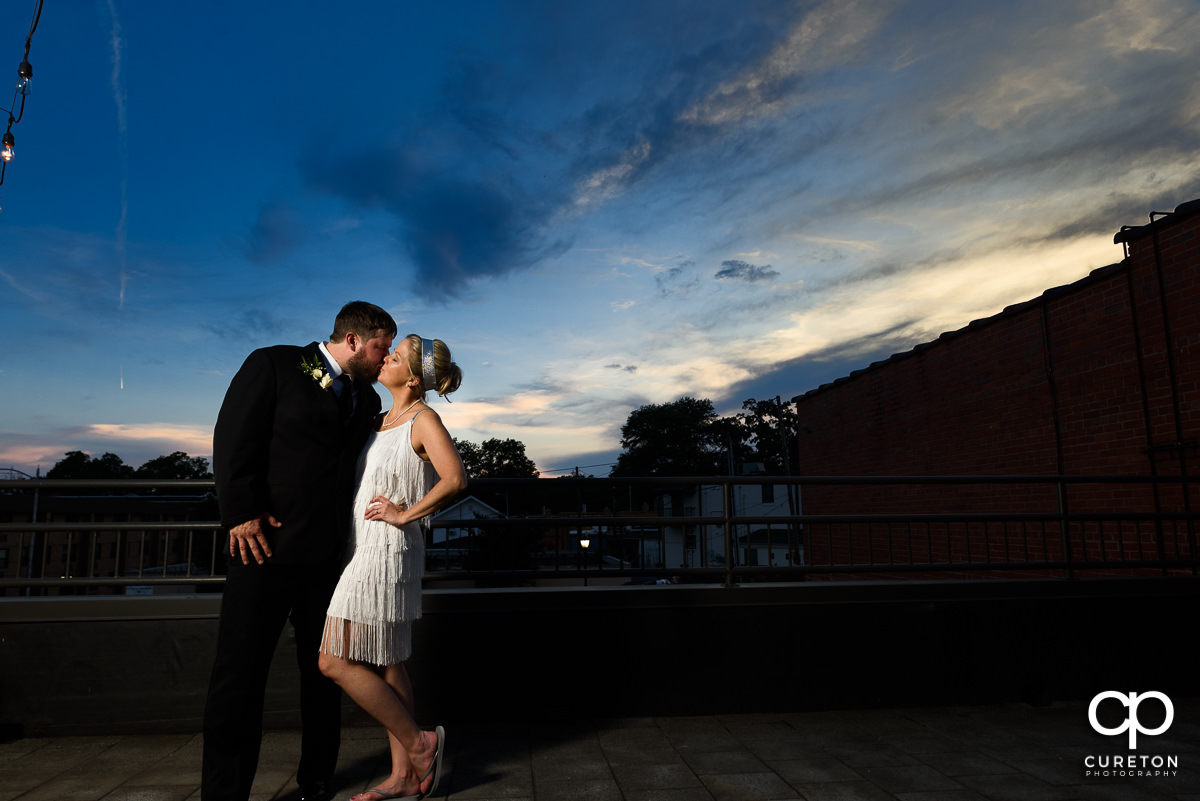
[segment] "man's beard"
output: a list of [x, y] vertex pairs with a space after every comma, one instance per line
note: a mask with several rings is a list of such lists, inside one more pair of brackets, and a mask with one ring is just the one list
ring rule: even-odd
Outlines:
[[379, 373], [379, 366], [370, 364], [365, 361], [361, 352], [351, 356], [347, 362], [346, 367], [346, 371], [356, 383], [361, 383], [367, 385], [373, 384], [377, 381]]

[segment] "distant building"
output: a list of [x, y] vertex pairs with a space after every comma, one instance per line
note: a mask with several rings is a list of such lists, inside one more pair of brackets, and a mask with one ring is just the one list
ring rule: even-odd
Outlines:
[[[727, 563], [724, 527], [720, 521], [707, 525], [680, 525], [669, 522], [672, 515], [689, 517], [708, 516], [719, 518], [724, 515], [724, 494], [722, 485], [688, 485], [672, 492], [664, 492], [660, 498], [660, 511], [664, 519], [656, 554], [647, 549], [646, 567], [724, 567]], [[797, 530], [783, 523], [771, 524], [765, 521], [735, 527], [732, 536], [734, 551], [732, 564], [755, 566], [788, 566], [802, 563], [802, 548]], [[784, 484], [745, 484], [732, 486], [730, 492], [734, 515], [745, 517], [780, 517], [800, 513], [798, 497], [794, 494], [789, 498], [789, 487]], [[765, 475], [760, 464], [739, 465], [739, 475]]]
[[[0, 578], [130, 578], [142, 575], [174, 576], [187, 574], [204, 576], [225, 570], [220, 542], [224, 536], [210, 529], [167, 529], [154, 526], [158, 523], [208, 523], [216, 519], [216, 503], [211, 493], [183, 494], [131, 493], [99, 495], [94, 493], [41, 487], [0, 492], [0, 522], [11, 524], [31, 523], [72, 523], [72, 531], [38, 531], [0, 532]], [[39, 588], [38, 594], [49, 595], [78, 592], [58, 587]], [[123, 593], [125, 589], [88, 587], [89, 594]], [[102, 524], [98, 529], [88, 524]]]

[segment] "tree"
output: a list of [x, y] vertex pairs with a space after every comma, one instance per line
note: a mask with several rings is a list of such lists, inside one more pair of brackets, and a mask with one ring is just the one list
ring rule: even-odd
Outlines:
[[107, 452], [100, 457], [92, 458], [85, 451], [70, 451], [46, 473], [46, 477], [53, 479], [93, 479], [132, 478], [135, 470], [130, 466], [125, 464], [121, 458], [113, 453]]
[[136, 470], [136, 477], [151, 479], [208, 479], [213, 477], [208, 465], [207, 459], [200, 457], [190, 457], [184, 452], [177, 451], [170, 454], [157, 457], [146, 462]]
[[526, 456], [524, 443], [514, 439], [501, 439], [491, 438], [479, 445], [466, 441], [454, 440], [469, 478], [536, 478], [539, 474], [535, 463]]
[[727, 449], [732, 430], [729, 425], [720, 423], [710, 400], [685, 397], [670, 403], [645, 405], [631, 412], [621, 430], [623, 450], [611, 474], [615, 477], [720, 475], [728, 473]]
[[777, 475], [790, 474], [793, 465], [797, 464], [797, 433], [796, 412], [794, 403], [782, 401], [777, 397], [761, 401], [751, 398], [743, 402], [743, 409], [747, 411], [736, 416], [737, 422], [741, 426], [757, 460], [764, 463], [768, 474]]

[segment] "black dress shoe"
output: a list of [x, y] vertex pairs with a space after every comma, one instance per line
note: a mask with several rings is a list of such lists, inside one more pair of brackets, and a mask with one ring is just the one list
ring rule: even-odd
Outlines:
[[329, 789], [327, 783], [323, 782], [312, 782], [312, 783], [301, 785], [295, 797], [297, 801], [331, 801], [333, 794]]

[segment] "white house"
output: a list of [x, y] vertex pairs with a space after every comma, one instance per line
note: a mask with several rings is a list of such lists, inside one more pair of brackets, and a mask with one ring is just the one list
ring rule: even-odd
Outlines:
[[[662, 566], [667, 567], [722, 567], [726, 566], [723, 496], [722, 484], [682, 486], [678, 491], [665, 493], [659, 498], [664, 519], [662, 529]], [[803, 563], [803, 550], [798, 526], [759, 520], [755, 523], [735, 526], [733, 563], [738, 565], [785, 566]], [[732, 486], [733, 516], [771, 517], [800, 514], [799, 486], [786, 484], [747, 484]], [[671, 515], [713, 517], [712, 525], [670, 525]], [[739, 465], [741, 475], [762, 475], [762, 466], [755, 464]]]

